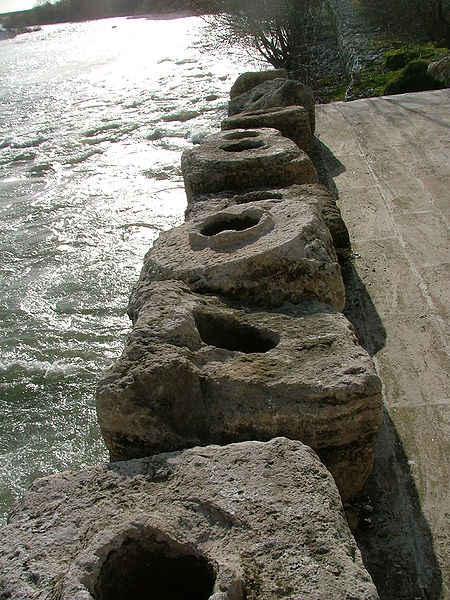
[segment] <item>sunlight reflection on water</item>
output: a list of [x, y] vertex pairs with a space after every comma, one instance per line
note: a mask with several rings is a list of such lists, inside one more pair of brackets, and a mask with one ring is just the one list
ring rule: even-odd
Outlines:
[[93, 463], [107, 458], [97, 425], [94, 404], [95, 383], [100, 372], [119, 356], [130, 325], [125, 313], [131, 287], [138, 277], [143, 256], [160, 232], [181, 222], [186, 202], [180, 170], [180, 153], [220, 127], [231, 83], [248, 62], [247, 57], [222, 52], [219, 58], [199, 51], [204, 24], [197, 18], [162, 21], [120, 18], [86, 23], [49, 26], [37, 32], [0, 42], [1, 117], [0, 126], [0, 320], [0, 385], [2, 413], [0, 419], [0, 513], [4, 514], [12, 499], [37, 476]]

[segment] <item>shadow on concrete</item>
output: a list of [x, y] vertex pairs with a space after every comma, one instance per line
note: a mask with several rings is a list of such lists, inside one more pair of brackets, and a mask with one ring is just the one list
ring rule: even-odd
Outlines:
[[[363, 557], [364, 562], [377, 588], [381, 600], [438, 600], [442, 595], [442, 576], [433, 547], [433, 541], [430, 529], [421, 509], [419, 497], [402, 443], [387, 409], [385, 408], [383, 423], [376, 440], [374, 467], [363, 494], [347, 509], [348, 516], [357, 515], [357, 525], [353, 532]], [[355, 330], [359, 343], [373, 356], [384, 347], [386, 340], [386, 330], [366, 288], [350, 258], [344, 261], [341, 266], [347, 297], [345, 313]], [[322, 142], [316, 140], [313, 156], [319, 175], [319, 180], [328, 187], [338, 202], [338, 190], [334, 182], [335, 177], [345, 171], [345, 167]]]
[[367, 351], [373, 357], [380, 349], [384, 347], [386, 340], [386, 330], [367, 290], [350, 258], [341, 263], [341, 269], [344, 283], [346, 290], [346, 305], [344, 313], [353, 326], [359, 342]]
[[[354, 534], [363, 556], [364, 562], [375, 583], [381, 600], [436, 600], [441, 597], [442, 577], [433, 548], [432, 535], [421, 509], [419, 497], [402, 444], [389, 413], [385, 407], [383, 423], [376, 440], [374, 468], [365, 489], [365, 495], [356, 500], [360, 519]], [[381, 319], [352, 261], [348, 260], [341, 266], [347, 295], [345, 314], [352, 324], [361, 345], [373, 356], [386, 344], [386, 332]]]
[[332, 194], [334, 199], [338, 200], [338, 191], [334, 181], [334, 178], [346, 171], [344, 165], [336, 158], [328, 147], [322, 142], [318, 138], [314, 138], [313, 143], [311, 157], [314, 164], [318, 172], [319, 182], [326, 186]]
[[[363, 347], [373, 356], [385, 345], [386, 337], [386, 332], [370, 296], [367, 291], [357, 271], [354, 266], [351, 258], [341, 260], [341, 269], [346, 291], [346, 305], [345, 314], [354, 327], [358, 340]], [[320, 182], [330, 190], [336, 202], [338, 202], [338, 190], [333, 179], [344, 172], [346, 168], [333, 154], [329, 148], [315, 137], [313, 147], [312, 158], [317, 170]]]
[[365, 490], [369, 499], [370, 513], [365, 512], [354, 534], [362, 554], [365, 565], [375, 584], [381, 600], [436, 600], [441, 598], [442, 584], [442, 574], [434, 553], [432, 536], [426, 520], [421, 510], [419, 497], [408, 464], [408, 460], [389, 413], [385, 410], [384, 419], [375, 446], [375, 464]]

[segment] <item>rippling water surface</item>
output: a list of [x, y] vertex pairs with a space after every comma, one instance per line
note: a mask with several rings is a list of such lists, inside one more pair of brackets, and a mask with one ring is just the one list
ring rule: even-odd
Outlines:
[[138, 276], [144, 254], [160, 232], [183, 221], [185, 198], [179, 164], [181, 152], [217, 129], [224, 115], [229, 89], [237, 74], [252, 66], [247, 57], [221, 51], [220, 56], [202, 51], [205, 24], [198, 18], [162, 20], [120, 18], [85, 23], [50, 26], [36, 32], [0, 42], [0, 450], [0, 517], [4, 516], [10, 504], [35, 477], [108, 459], [95, 417], [94, 392], [99, 372], [117, 359], [130, 326], [125, 313], [130, 289]]

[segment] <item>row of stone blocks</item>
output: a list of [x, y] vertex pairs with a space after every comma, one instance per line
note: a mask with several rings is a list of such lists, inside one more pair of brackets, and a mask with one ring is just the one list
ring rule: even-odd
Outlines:
[[161, 235], [145, 258], [143, 270], [128, 307], [134, 325], [120, 360], [103, 376], [98, 388], [97, 410], [102, 433], [115, 463], [37, 481], [11, 515], [0, 557], [0, 597], [115, 600], [149, 598], [160, 600], [350, 599], [374, 600], [378, 597], [346, 523], [339, 492], [345, 500], [360, 491], [372, 467], [373, 438], [381, 420], [380, 384], [369, 355], [362, 349], [342, 311], [346, 299], [336, 253], [348, 252], [348, 234], [329, 191], [318, 184], [316, 172], [309, 156], [315, 116], [309, 91], [295, 82], [277, 79], [251, 87], [230, 101], [230, 111], [245, 111], [224, 121], [222, 131], [182, 156], [182, 166], [188, 202], [185, 224]]
[[[239, 115], [239, 128], [211, 135], [203, 144], [182, 154], [182, 169], [188, 201], [187, 222], [162, 234], [145, 257], [140, 279], [128, 307], [135, 326], [120, 360], [103, 379], [98, 390], [98, 418], [112, 459], [121, 460], [200, 445], [269, 439], [280, 436], [301, 440], [317, 451], [333, 475], [344, 500], [359, 493], [372, 467], [373, 439], [381, 420], [380, 383], [369, 355], [359, 346], [350, 325], [343, 315], [345, 292], [333, 239], [341, 252], [348, 248], [348, 237], [333, 198], [317, 181], [317, 173], [308, 154], [274, 128], [261, 127], [241, 129], [248, 112]], [[311, 121], [304, 106], [295, 106], [295, 110], [305, 114], [304, 124], [311, 138]], [[277, 106], [266, 113], [270, 124], [276, 111], [280, 122], [286, 109]], [[257, 111], [261, 126], [266, 124], [263, 111]]]

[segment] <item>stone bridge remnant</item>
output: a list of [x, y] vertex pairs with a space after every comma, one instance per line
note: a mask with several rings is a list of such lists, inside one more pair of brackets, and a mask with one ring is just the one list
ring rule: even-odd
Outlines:
[[208, 137], [203, 145], [184, 152], [181, 162], [188, 204], [185, 224], [163, 233], [146, 255], [141, 275], [132, 293], [128, 311], [134, 325], [121, 357], [100, 379], [97, 395], [97, 417], [112, 460], [119, 462], [37, 480], [12, 512], [0, 556], [0, 597], [34, 598], [38, 592], [66, 600], [118, 600], [149, 591], [159, 598], [196, 598], [200, 600], [343, 599], [374, 600], [378, 597], [344, 517], [342, 503], [360, 492], [373, 466], [373, 441], [382, 419], [381, 385], [370, 356], [359, 344], [344, 314], [345, 292], [338, 261], [349, 254], [350, 240], [339, 210], [329, 191], [320, 184], [309, 153], [316, 120], [311, 90], [279, 73], [242, 75], [234, 87], [223, 131]]
[[[381, 386], [370, 357], [358, 342], [344, 314], [345, 295], [336, 248], [343, 257], [349, 249], [348, 234], [334, 199], [317, 181], [316, 171], [308, 155], [279, 131], [288, 130], [295, 115], [307, 134], [311, 135], [310, 91], [299, 83], [277, 78], [262, 82], [230, 100], [229, 114], [244, 110], [238, 117], [245, 119], [263, 99], [266, 109], [257, 108], [262, 127], [227, 129], [208, 137], [203, 145], [184, 152], [181, 161], [188, 203], [186, 223], [161, 234], [145, 257], [141, 276], [130, 301], [129, 312], [135, 325], [121, 358], [101, 379], [98, 389], [98, 417], [112, 460], [122, 460], [199, 445], [224, 444], [255, 439], [265, 441], [278, 436], [301, 440], [317, 451], [334, 476], [344, 501], [360, 492], [373, 466], [373, 439], [382, 421]], [[270, 121], [276, 113], [278, 129], [264, 127], [263, 109]], [[285, 109], [292, 102], [295, 110]], [[244, 76], [240, 85], [247, 88]]]
[[262, 187], [281, 187], [296, 184], [318, 182], [317, 172], [308, 155], [289, 139], [284, 137], [277, 129], [262, 128], [260, 129], [233, 129], [208, 136], [202, 144], [184, 152], [182, 156], [181, 163], [186, 193], [188, 200], [195, 195], [229, 191], [239, 192]]
[[345, 291], [337, 258], [330, 233], [323, 220], [320, 204], [314, 201], [297, 203], [289, 200], [275, 202], [261, 200], [204, 214], [166, 232], [162, 233], [145, 257], [140, 280], [152, 281], [173, 279], [184, 281], [194, 291], [220, 294], [258, 306], [279, 306], [285, 302], [297, 303], [306, 298], [315, 298], [343, 310], [345, 302]]
[[196, 195], [190, 198], [185, 214], [186, 220], [199, 218], [202, 214], [217, 212], [236, 205], [243, 205], [254, 202], [265, 201], [266, 205], [270, 203], [275, 204], [279, 202], [289, 200], [293, 202], [307, 202], [317, 203], [320, 207], [323, 219], [330, 233], [337, 256], [344, 258], [350, 254], [350, 241], [348, 231], [341, 214], [340, 210], [328, 189], [323, 184], [302, 184], [276, 189], [272, 188], [260, 189], [236, 194], [223, 192], [215, 194], [204, 194]]
[[313, 137], [311, 131], [308, 113], [304, 107], [300, 106], [291, 106], [287, 107], [277, 107], [240, 113], [223, 120], [222, 125], [222, 130], [244, 129], [267, 128], [272, 128], [278, 130], [283, 136], [292, 140], [298, 147], [309, 155], [311, 153]]
[[101, 380], [98, 393], [98, 411], [99, 421], [113, 460], [122, 460], [200, 445], [224, 444], [252, 439], [265, 441], [280, 436], [303, 441], [324, 457], [325, 464], [335, 477], [340, 494], [347, 498], [357, 493], [370, 472], [373, 456], [372, 441], [380, 423], [379, 403], [380, 385], [370, 357], [358, 344], [346, 318], [331, 306], [315, 301], [284, 305], [276, 311], [234, 304], [217, 296], [194, 294], [184, 285], [173, 281], [143, 283], [135, 292], [131, 305], [134, 327], [121, 359]]
[[238, 96], [231, 98], [228, 107], [228, 117], [241, 113], [245, 113], [282, 107], [295, 106], [304, 107], [308, 113], [311, 133], [315, 132], [315, 103], [313, 94], [311, 89], [298, 81], [284, 78], [277, 78], [277, 79], [265, 81], [251, 88], [246, 92]]

